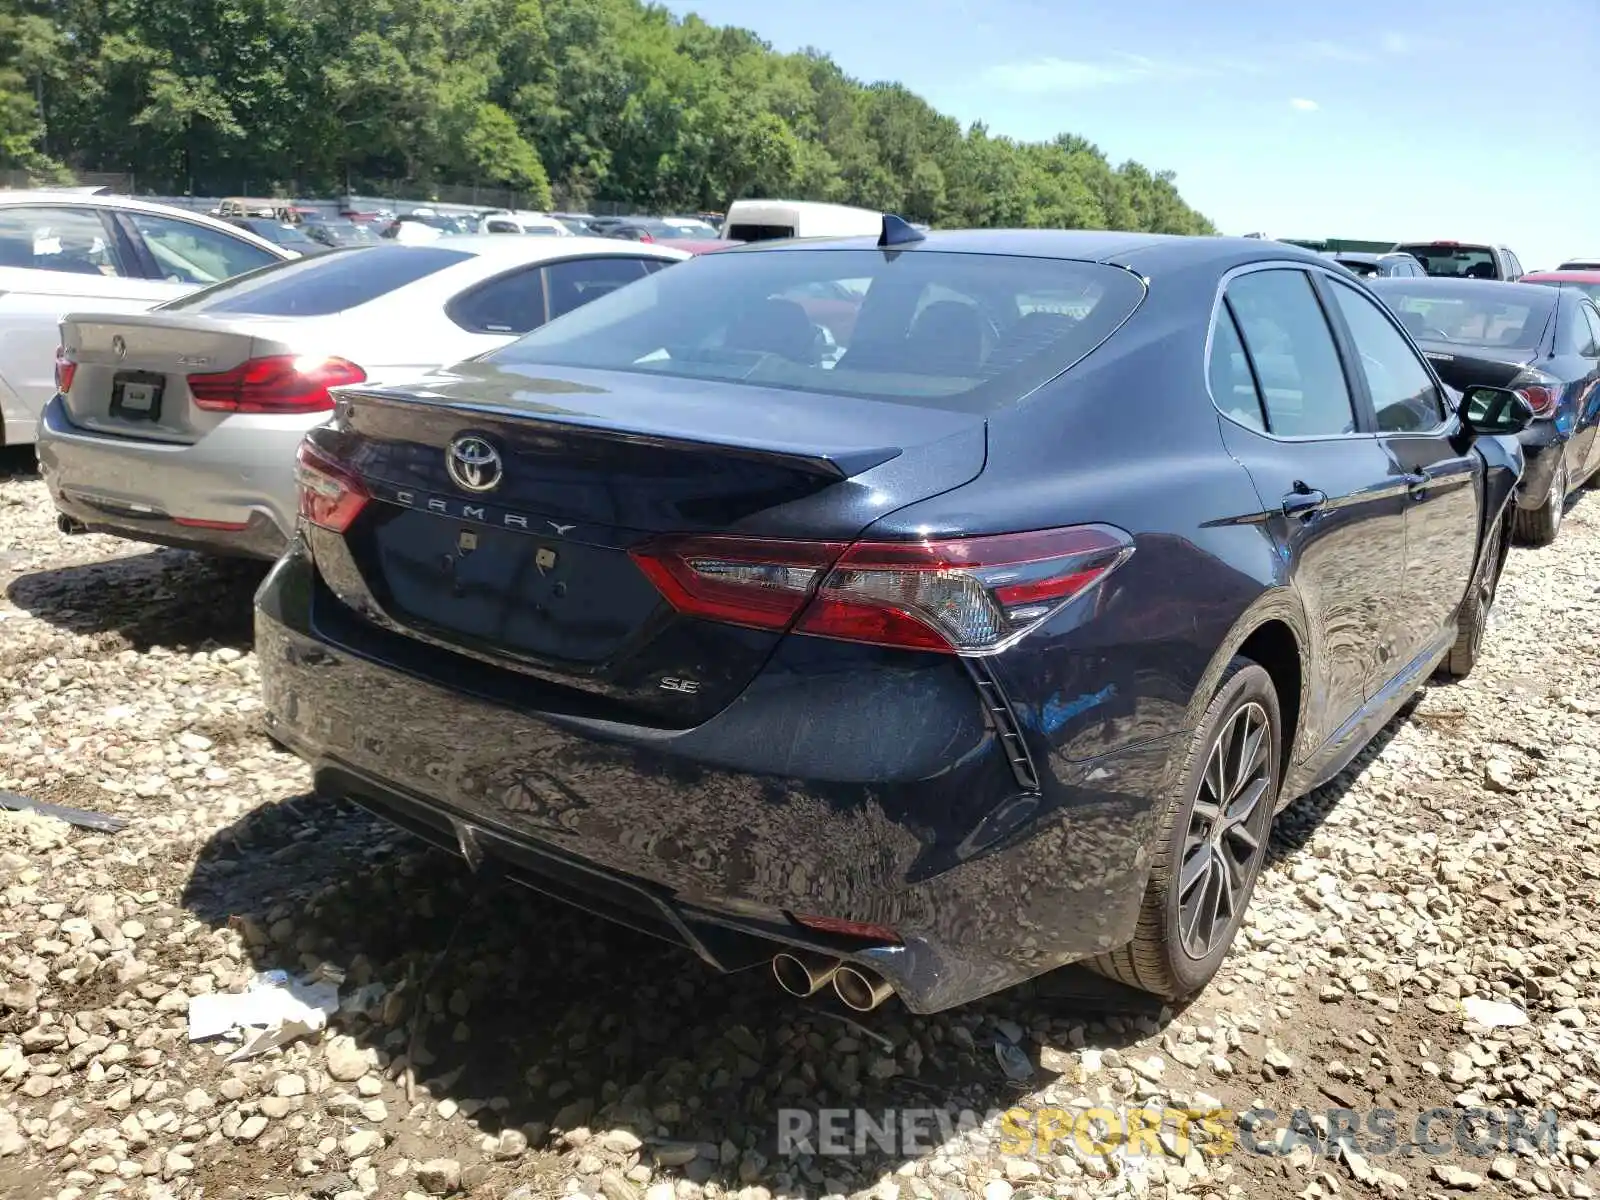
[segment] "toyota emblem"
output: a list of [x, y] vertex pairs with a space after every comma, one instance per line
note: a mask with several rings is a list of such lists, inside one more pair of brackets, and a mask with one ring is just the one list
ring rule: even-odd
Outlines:
[[475, 493], [490, 492], [499, 485], [503, 476], [503, 460], [498, 450], [482, 436], [471, 434], [456, 436], [449, 444], [446, 455], [447, 472], [454, 483], [464, 490]]
[[125, 358], [127, 348], [125, 340], [121, 335], [115, 335], [111, 342], [111, 349], [117, 360], [120, 361]]

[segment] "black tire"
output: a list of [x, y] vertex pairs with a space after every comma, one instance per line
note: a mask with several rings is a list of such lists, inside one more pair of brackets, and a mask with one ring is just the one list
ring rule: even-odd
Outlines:
[[[1281, 783], [1281, 719], [1277, 693], [1266, 670], [1246, 658], [1233, 659], [1189, 744], [1179, 784], [1162, 811], [1151, 869], [1135, 935], [1129, 943], [1086, 964], [1090, 968], [1125, 985], [1174, 1001], [1201, 991], [1219, 969], [1239, 929], [1263, 861]], [[1239, 734], [1239, 723], [1258, 718], [1263, 724], [1264, 762], [1253, 753], [1246, 791], [1256, 793], [1246, 818], [1219, 831], [1215, 822], [1207, 822], [1202, 806], [1216, 807], [1226, 813], [1229, 804], [1213, 805], [1202, 798], [1216, 795], [1215, 775], [1207, 771], [1220, 744]], [[1223, 877], [1214, 872], [1219, 867], [1232, 887], [1227, 919], [1218, 926], [1221, 904], [1212, 904], [1212, 927], [1204, 931], [1204, 905], [1198, 922], [1191, 924], [1192, 909], [1184, 899], [1204, 901], [1221, 896]], [[1197, 866], [1204, 858], [1205, 872], [1186, 891], [1183, 886], [1186, 862]], [[1222, 763], [1237, 772], [1237, 762], [1229, 763], [1226, 747]]]
[[1481, 654], [1481, 647], [1505, 560], [1505, 519], [1500, 519], [1491, 529], [1476, 573], [1458, 614], [1458, 637], [1440, 667], [1440, 674], [1451, 679], [1466, 678], [1474, 668]]
[[1562, 522], [1567, 492], [1568, 476], [1563, 449], [1558, 446], [1553, 448], [1558, 457], [1547, 494], [1538, 509], [1517, 508], [1514, 515], [1513, 534], [1518, 541], [1535, 546], [1548, 545], [1556, 539]]

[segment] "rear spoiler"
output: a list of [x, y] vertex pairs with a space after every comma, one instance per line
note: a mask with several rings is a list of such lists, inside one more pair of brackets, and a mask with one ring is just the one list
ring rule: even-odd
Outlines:
[[552, 408], [547, 411], [483, 401], [461, 401], [412, 385], [398, 389], [349, 387], [334, 389], [339, 403], [333, 424], [340, 428], [361, 428], [361, 407], [367, 403], [382, 408], [398, 407], [436, 413], [443, 408], [458, 416], [465, 428], [474, 418], [515, 422], [535, 436], [580, 436], [639, 444], [686, 453], [712, 453], [777, 464], [835, 481], [849, 479], [904, 454], [903, 446], [874, 444], [843, 444], [821, 447], [746, 437], [721, 431], [714, 440], [647, 428], [621, 428], [600, 418]]

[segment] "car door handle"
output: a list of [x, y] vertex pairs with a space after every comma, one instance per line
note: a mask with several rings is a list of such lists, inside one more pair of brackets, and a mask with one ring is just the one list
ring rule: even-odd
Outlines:
[[1327, 505], [1328, 499], [1325, 492], [1298, 484], [1295, 489], [1282, 498], [1282, 511], [1287, 516], [1309, 516], [1321, 510]]

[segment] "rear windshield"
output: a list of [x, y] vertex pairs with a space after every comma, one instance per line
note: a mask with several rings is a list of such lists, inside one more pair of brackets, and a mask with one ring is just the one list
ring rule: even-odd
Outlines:
[[1444, 290], [1437, 288], [1408, 288], [1406, 279], [1374, 280], [1373, 287], [1417, 340], [1529, 352], [1538, 348], [1556, 300], [1553, 289], [1547, 297], [1536, 292], [1510, 299], [1507, 292], [1521, 292], [1522, 285], [1493, 286], [1464, 285]]
[[1421, 262], [1426, 273], [1433, 277], [1499, 278], [1494, 253], [1491, 247], [1435, 243], [1415, 243], [1396, 246], [1397, 252], [1409, 253]]
[[728, 225], [725, 235], [727, 239], [748, 242], [794, 238], [796, 231], [792, 226], [747, 224]]
[[978, 413], [1021, 397], [1087, 355], [1132, 313], [1144, 296], [1144, 285], [1131, 273], [1101, 264], [1002, 255], [797, 248], [705, 255], [622, 288], [486, 356], [489, 362], [617, 370], [917, 403]]
[[172, 301], [161, 307], [195, 312], [273, 316], [321, 316], [354, 308], [474, 256], [467, 252], [430, 246], [403, 246], [392, 244], [351, 247], [267, 267]]
[[1363, 277], [1375, 275], [1379, 272], [1378, 264], [1368, 261], [1355, 261], [1344, 259], [1337, 259], [1339, 263], [1356, 274]]

